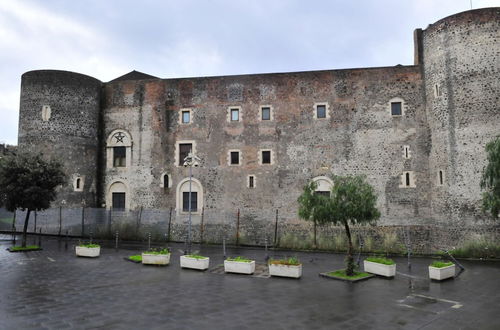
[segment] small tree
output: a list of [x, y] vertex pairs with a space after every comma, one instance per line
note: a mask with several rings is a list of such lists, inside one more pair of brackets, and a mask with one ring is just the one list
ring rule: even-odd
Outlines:
[[498, 136], [486, 145], [487, 159], [488, 162], [483, 171], [480, 185], [482, 189], [486, 190], [483, 194], [483, 210], [491, 215], [495, 219], [499, 219], [500, 215], [500, 136]]
[[26, 214], [23, 231], [22, 242], [22, 247], [26, 247], [26, 236], [30, 213], [35, 210], [43, 210], [49, 208], [51, 202], [56, 198], [56, 187], [65, 182], [65, 176], [62, 170], [62, 165], [55, 161], [44, 161], [40, 155], [19, 154], [16, 156], [8, 156], [0, 159], [0, 205], [3, 205], [9, 211], [13, 212], [17, 209], [26, 210]]
[[344, 226], [346, 235], [348, 239], [348, 249], [346, 259], [346, 275], [350, 276], [354, 275], [353, 245], [349, 224], [365, 223], [377, 220], [381, 216], [376, 206], [377, 199], [372, 186], [365, 182], [365, 176], [333, 176], [333, 186], [329, 197], [315, 193], [316, 183], [312, 182], [304, 187], [304, 191], [298, 199], [299, 205], [299, 216], [304, 219], [322, 224], [327, 223], [340, 224]]

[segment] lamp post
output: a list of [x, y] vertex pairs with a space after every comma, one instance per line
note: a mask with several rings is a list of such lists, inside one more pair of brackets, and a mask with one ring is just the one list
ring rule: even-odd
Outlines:
[[189, 185], [188, 208], [189, 215], [188, 220], [188, 233], [187, 242], [188, 242], [186, 251], [183, 252], [186, 255], [191, 253], [191, 242], [192, 220], [192, 205], [191, 207], [192, 199], [192, 167], [198, 167], [201, 159], [195, 155], [191, 151], [184, 159], [183, 167], [189, 167]]

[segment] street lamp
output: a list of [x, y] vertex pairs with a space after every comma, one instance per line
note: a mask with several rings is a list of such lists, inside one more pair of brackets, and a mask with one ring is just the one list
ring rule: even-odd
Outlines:
[[187, 157], [184, 158], [183, 167], [189, 167], [189, 186], [188, 209], [189, 213], [188, 224], [188, 239], [187, 237], [188, 244], [187, 248], [184, 252], [185, 256], [191, 253], [191, 242], [192, 220], [192, 208], [191, 204], [192, 200], [192, 167], [199, 167], [201, 159], [195, 155], [191, 152], [189, 152]]

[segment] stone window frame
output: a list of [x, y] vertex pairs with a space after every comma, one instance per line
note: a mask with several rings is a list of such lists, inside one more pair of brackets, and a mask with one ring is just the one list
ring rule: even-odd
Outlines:
[[84, 176], [77, 174], [75, 174], [73, 180], [73, 188], [75, 192], [83, 192], [84, 190], [85, 180], [85, 176]]
[[[314, 177], [311, 181], [317, 183], [317, 187], [315, 188], [315, 192], [317, 191], [324, 192], [322, 191], [327, 191], [331, 193], [331, 190], [334, 184], [331, 178], [330, 178], [326, 176], [316, 176], [318, 177]], [[329, 187], [329, 189], [328, 190], [320, 189], [324, 186], [321, 185], [321, 182], [326, 182], [326, 183]]]
[[435, 82], [433, 89], [433, 93], [435, 98], [440, 98], [442, 95], [442, 89], [440, 84], [436, 83]]
[[182, 144], [192, 144], [192, 153], [196, 154], [196, 141], [194, 140], [177, 140], [175, 144], [174, 164], [177, 167], [184, 167], [181, 165], [179, 165], [180, 158], [180, 154], [179, 156], [180, 149], [179, 145]]
[[[193, 123], [193, 109], [191, 108], [183, 108], [179, 110], [179, 124], [182, 125], [189, 125]], [[183, 122], [183, 114], [184, 112], [188, 112], [189, 114], [189, 121], [187, 122]]]
[[[176, 187], [176, 214], [179, 215], [189, 214], [189, 212], [183, 211], [183, 192], [189, 192], [188, 188], [183, 188], [185, 183], [189, 183], [190, 179], [188, 176], [179, 182]], [[192, 184], [192, 192], [197, 192], [197, 210], [190, 213], [196, 215], [201, 215], [204, 204], [203, 200], [204, 196], [203, 186], [199, 180], [193, 177], [191, 178]], [[188, 185], [185, 186], [188, 187]]]
[[[330, 110], [329, 103], [327, 102], [315, 102], [313, 108], [313, 118], [316, 120], [328, 120], [330, 117]], [[325, 106], [325, 118], [318, 118], [317, 115], [317, 107], [319, 106]]]
[[51, 114], [51, 109], [50, 105], [43, 105], [41, 111], [42, 120], [45, 122], [50, 120]]
[[[240, 106], [229, 106], [227, 109], [227, 122], [232, 123], [237, 123], [242, 122], [243, 118], [243, 114], [242, 107]], [[231, 115], [233, 109], [234, 110], [237, 109], [238, 111], [238, 120], [234, 120], [233, 122]]]
[[[405, 116], [407, 106], [405, 100], [399, 97], [395, 97], [391, 99], [390, 99], [388, 103], [388, 111], [389, 115], [393, 118], [397, 118]], [[401, 103], [401, 114], [399, 115], [393, 115], [392, 112], [392, 104], [395, 103]]]
[[[172, 187], [172, 181], [171, 174], [170, 174], [167, 172], [163, 172], [160, 177], [160, 187], [163, 188], [167, 189]], [[165, 188], [164, 179], [166, 175], [168, 179], [168, 186], [166, 187]]]
[[410, 145], [403, 145], [403, 158], [406, 159], [411, 159], [412, 155], [412, 151], [411, 150]]
[[[108, 136], [106, 143], [106, 166], [108, 169], [125, 170], [131, 167], [132, 161], [132, 150], [133, 142], [130, 134], [126, 130], [122, 129], [114, 129]], [[126, 147], [125, 158], [125, 166], [121, 166], [117, 167], [114, 166], [114, 147]], [[115, 141], [114, 137], [119, 133], [123, 134], [120, 142], [117, 138]]]
[[112, 182], [108, 185], [108, 186], [106, 190], [107, 191], [106, 196], [106, 207], [108, 210], [112, 208], [112, 194], [115, 192], [121, 193], [125, 193], [125, 210], [129, 210], [131, 206], [130, 203], [131, 199], [129, 191], [129, 187], [127, 183], [125, 181], [121, 180], [117, 180]]
[[[247, 177], [246, 183], [246, 187], [250, 189], [252, 189], [256, 188], [257, 184], [256, 186], [256, 175], [252, 174], [249, 174]], [[250, 186], [250, 180], [251, 176], [253, 179], [253, 186]]]
[[446, 176], [445, 175], [445, 171], [443, 169], [439, 169], [437, 172], [436, 179], [436, 184], [439, 188], [440, 187], [444, 186]]
[[[274, 121], [274, 110], [272, 105], [263, 105], [259, 106], [258, 120], [262, 122], [269, 122]], [[270, 118], [271, 119], [267, 120], [262, 119], [262, 112], [263, 108], [269, 108], [270, 110]]]
[[[415, 172], [413, 171], [403, 171], [401, 176], [400, 177], [400, 183], [399, 188], [416, 188], [416, 181]], [[407, 175], [408, 177], [408, 181], [409, 181], [407, 185]]]
[[[275, 161], [274, 158], [274, 153], [272, 149], [266, 148], [268, 149], [259, 149], [258, 155], [259, 165], [265, 165], [263, 166], [270, 165], [274, 165]], [[262, 154], [265, 151], [270, 151], [271, 162], [269, 163], [263, 163], [263, 159]]]
[[[242, 152], [240, 149], [229, 149], [227, 153], [227, 162], [228, 166], [241, 166], [242, 164], [243, 159]], [[238, 152], [238, 160], [239, 160], [238, 164], [232, 164], [231, 161], [231, 153], [233, 152]]]

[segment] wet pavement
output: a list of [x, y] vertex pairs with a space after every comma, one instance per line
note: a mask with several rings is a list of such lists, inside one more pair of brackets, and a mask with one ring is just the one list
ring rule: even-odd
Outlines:
[[[500, 329], [500, 262], [461, 261], [467, 270], [458, 277], [441, 283], [429, 281], [426, 274], [430, 258], [413, 258], [411, 274], [408, 270], [406, 258], [395, 258], [398, 273], [394, 279], [373, 278], [363, 282], [351, 283], [319, 277], [318, 273], [342, 268], [344, 256], [340, 254], [269, 251], [271, 257], [298, 256], [303, 263], [303, 275], [300, 280], [269, 277], [264, 272], [255, 276], [203, 272], [181, 269], [178, 261], [183, 244], [170, 244], [172, 251], [171, 264], [166, 267], [144, 266], [123, 260], [127, 256], [140, 253], [142, 247], [131, 244], [116, 250], [111, 246], [101, 249], [101, 255], [98, 259], [79, 258], [74, 255], [75, 241], [60, 241], [54, 238], [43, 238], [41, 251], [22, 253], [10, 253], [5, 249], [12, 245], [7, 236], [0, 236], [0, 329], [273, 329]], [[214, 268], [223, 263], [222, 246], [193, 246], [202, 254], [210, 257], [210, 267]], [[265, 263], [266, 252], [262, 249], [228, 248], [228, 256], [240, 255], [256, 259], [258, 263]]]

